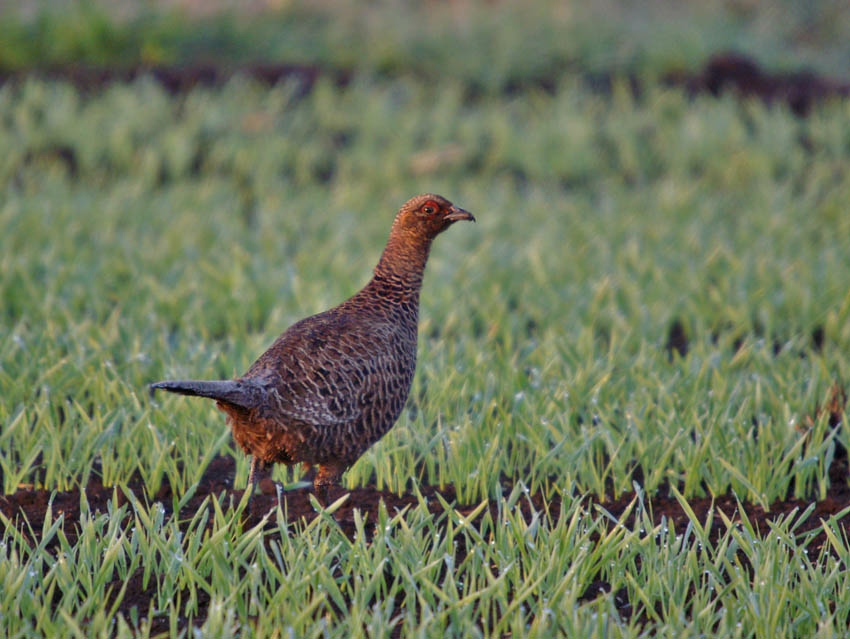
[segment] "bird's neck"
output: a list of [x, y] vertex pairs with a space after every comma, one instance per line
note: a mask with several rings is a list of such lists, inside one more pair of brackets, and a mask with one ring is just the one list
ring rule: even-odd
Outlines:
[[400, 232], [392, 233], [381, 257], [374, 271], [373, 282], [391, 289], [396, 289], [408, 295], [414, 293], [417, 299], [422, 283], [424, 271], [430, 250], [431, 241], [418, 237], [409, 237]]

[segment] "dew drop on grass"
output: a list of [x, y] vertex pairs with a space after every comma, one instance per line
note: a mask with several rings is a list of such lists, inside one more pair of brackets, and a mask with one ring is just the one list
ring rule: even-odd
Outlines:
[[539, 368], [535, 367], [528, 368], [529, 383], [532, 389], [536, 389], [540, 388], [541, 384], [541, 373]]

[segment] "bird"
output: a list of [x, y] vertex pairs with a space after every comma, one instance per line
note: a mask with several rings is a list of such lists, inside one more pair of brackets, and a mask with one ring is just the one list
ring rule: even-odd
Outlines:
[[313, 490], [320, 503], [325, 506], [329, 488], [338, 484], [344, 472], [395, 424], [408, 397], [416, 367], [420, 290], [433, 239], [457, 221], [475, 221], [474, 215], [439, 195], [428, 193], [411, 198], [399, 210], [392, 223], [388, 241], [368, 283], [359, 292], [333, 308], [298, 321], [283, 332], [240, 378], [228, 380], [159, 381], [148, 386], [152, 397], [157, 390], [212, 399], [225, 414], [235, 442], [251, 459], [248, 481], [249, 504], [261, 476], [272, 464], [303, 464], [309, 474], [315, 468]]

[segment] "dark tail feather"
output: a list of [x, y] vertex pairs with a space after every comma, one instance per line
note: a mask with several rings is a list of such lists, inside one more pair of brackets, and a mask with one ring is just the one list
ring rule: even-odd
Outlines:
[[252, 384], [236, 380], [206, 381], [186, 380], [188, 381], [164, 381], [151, 384], [149, 388], [151, 396], [159, 389], [174, 393], [191, 396], [196, 396], [213, 399], [221, 402], [248, 409], [258, 406], [262, 401], [262, 389]]

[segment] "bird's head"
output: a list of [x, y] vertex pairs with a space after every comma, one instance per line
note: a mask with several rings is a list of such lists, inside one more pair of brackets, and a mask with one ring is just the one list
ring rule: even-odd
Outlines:
[[383, 281], [395, 280], [403, 282], [405, 287], [418, 290], [421, 285], [422, 276], [433, 239], [439, 234], [454, 223], [461, 220], [475, 221], [473, 215], [461, 208], [454, 205], [444, 197], [434, 194], [422, 194], [411, 199], [402, 206], [394, 220], [387, 244], [375, 270], [376, 277]]
[[467, 211], [454, 205], [444, 197], [434, 194], [423, 194], [408, 200], [401, 208], [396, 218], [395, 225], [399, 230], [419, 237], [427, 241], [431, 240], [455, 222], [462, 220], [475, 221], [474, 216]]

